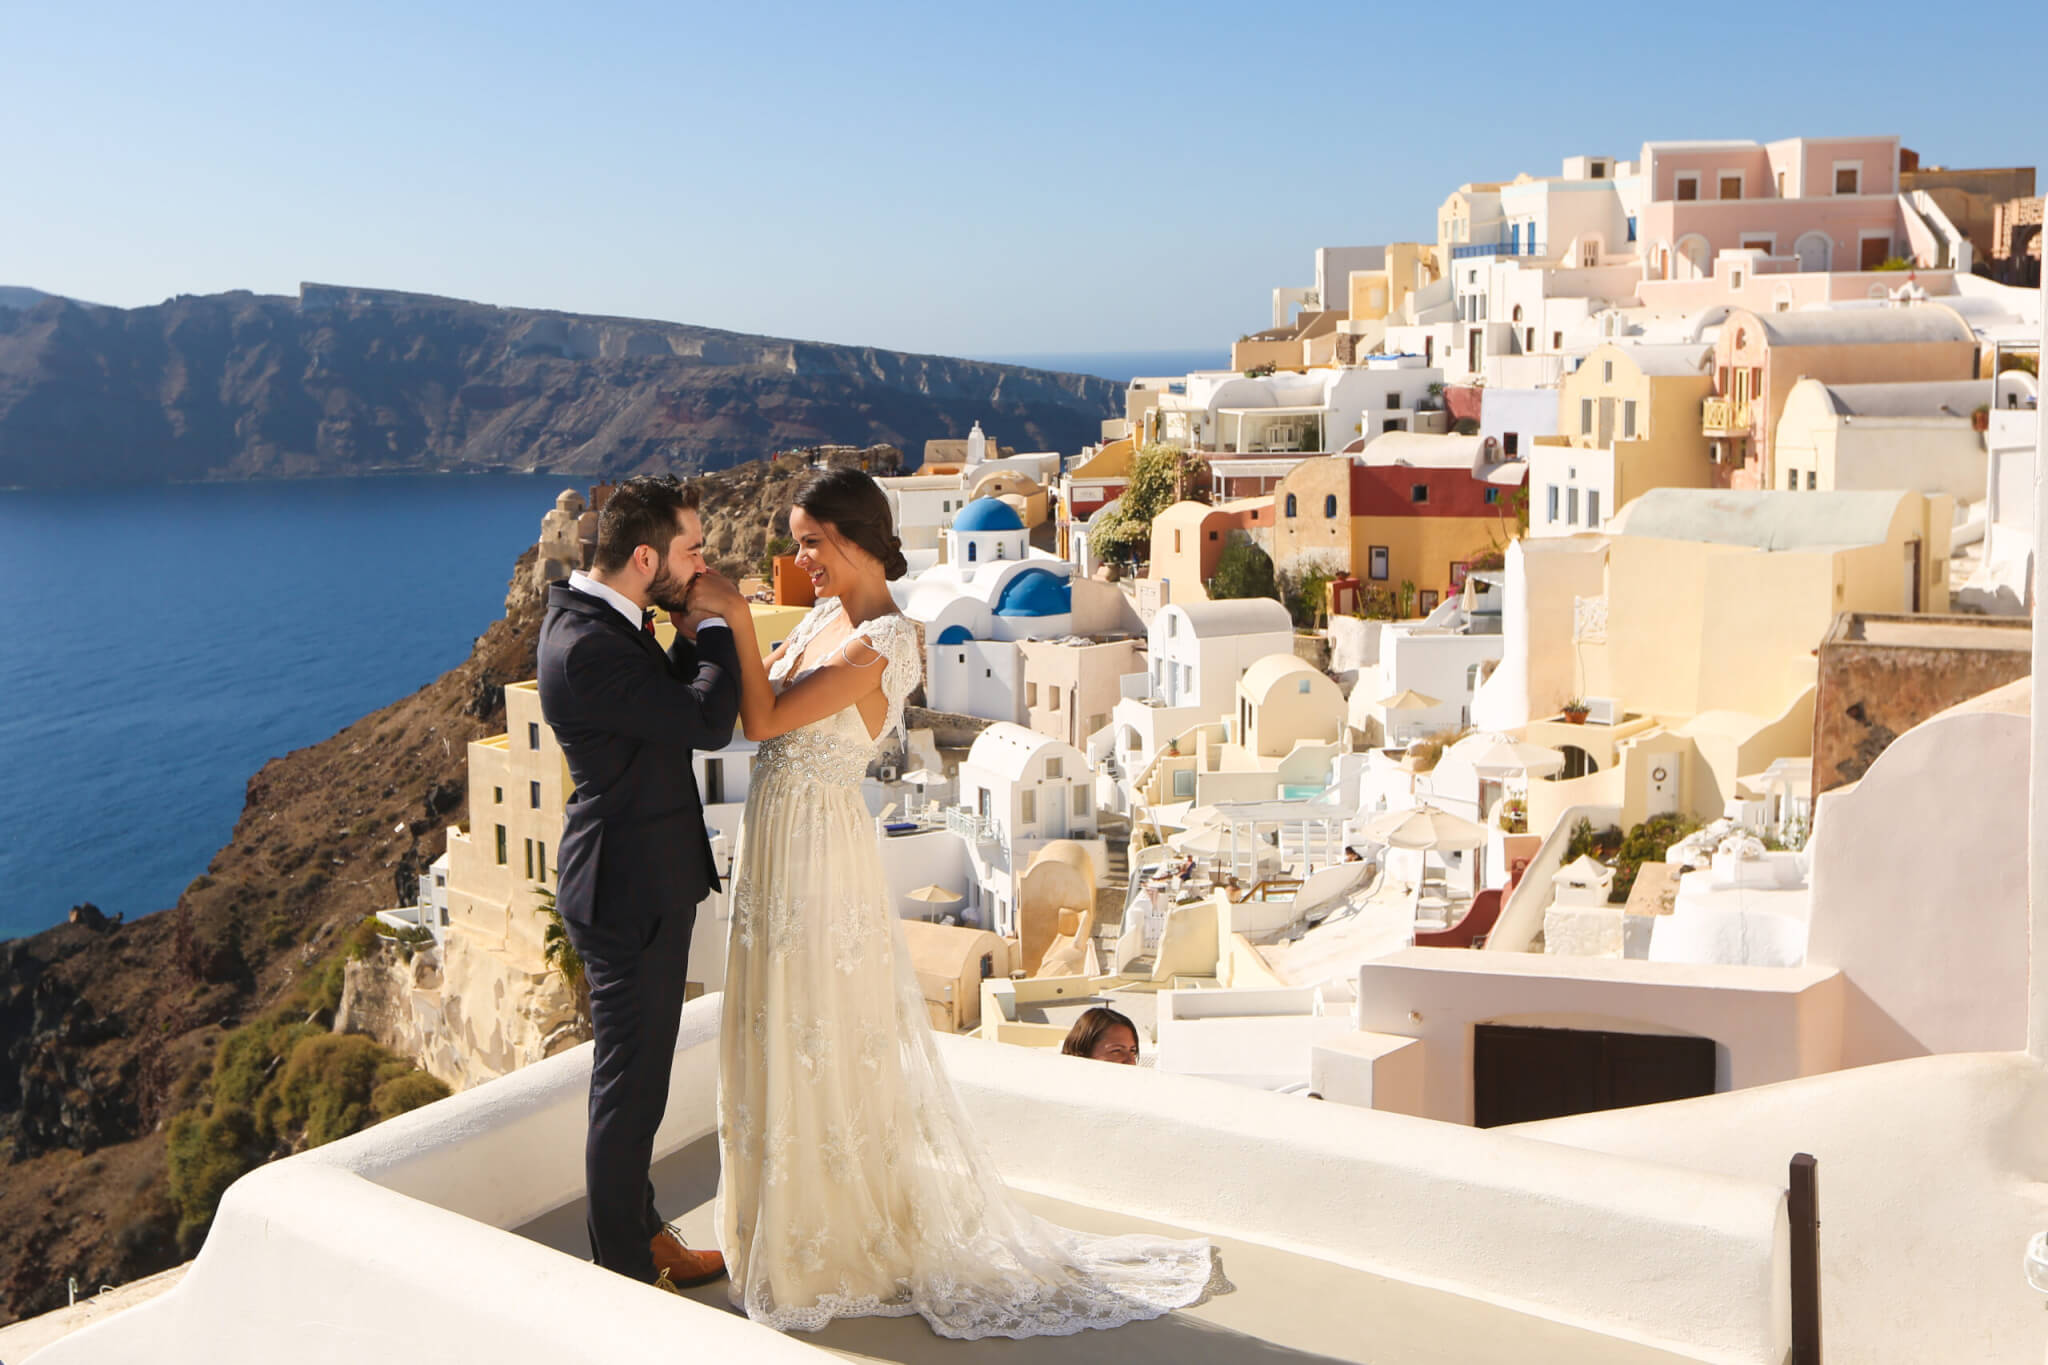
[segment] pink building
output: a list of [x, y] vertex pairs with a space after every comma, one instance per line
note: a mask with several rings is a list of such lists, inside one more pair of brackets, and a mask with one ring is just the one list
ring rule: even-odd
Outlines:
[[1940, 303], [1928, 302], [1900, 307], [1838, 308], [1776, 314], [1732, 309], [1722, 323], [1713, 353], [1713, 387], [1702, 408], [1702, 431], [1709, 440], [1718, 486], [1745, 489], [1777, 487], [1777, 473], [1772, 454], [1778, 421], [1791, 387], [1802, 377], [1833, 384], [1972, 379], [1977, 373], [1977, 343], [1972, 329], [1956, 311]]
[[1687, 279], [1708, 275], [1719, 251], [1750, 248], [1786, 262], [1776, 268], [1809, 271], [1869, 270], [1889, 256], [1906, 254], [1898, 195], [1899, 140], [1894, 136], [1826, 139], [1792, 138], [1761, 145], [1751, 141], [1645, 143], [1642, 154], [1638, 236], [1651, 279]]

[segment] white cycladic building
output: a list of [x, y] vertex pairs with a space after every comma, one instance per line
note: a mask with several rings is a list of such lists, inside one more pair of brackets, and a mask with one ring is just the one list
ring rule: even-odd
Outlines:
[[1312, 454], [1338, 451], [1361, 436], [1368, 442], [1386, 430], [1414, 430], [1416, 410], [1433, 399], [1432, 387], [1442, 384], [1443, 372], [1425, 364], [1420, 355], [1369, 356], [1360, 365], [1249, 377], [1233, 372], [1201, 372], [1187, 375], [1184, 393], [1162, 394], [1159, 405], [1160, 439], [1227, 456]]
[[1114, 756], [1125, 775], [1134, 775], [1148, 764], [1159, 749], [1194, 725], [1227, 720], [1234, 712], [1237, 682], [1254, 661], [1274, 653], [1292, 653], [1294, 636], [1291, 618], [1279, 602], [1262, 598], [1168, 604], [1154, 615], [1147, 632], [1147, 672], [1123, 679], [1123, 694], [1113, 711]]
[[1092, 770], [1082, 751], [1057, 739], [1014, 723], [999, 722], [979, 734], [957, 772], [959, 806], [978, 827], [977, 857], [981, 865], [980, 924], [1010, 938], [1018, 934], [1016, 884], [1036, 850], [1054, 840], [1092, 841], [1098, 837]]
[[891, 585], [897, 605], [924, 630], [927, 701], [934, 709], [993, 720], [1021, 723], [1026, 719], [1022, 658], [1016, 644], [1023, 641], [1134, 633], [1141, 623], [1117, 586], [1078, 576], [1075, 564], [1031, 547], [1027, 531], [1012, 506], [992, 497], [969, 501], [944, 533], [945, 561]]
[[1529, 535], [1538, 538], [1560, 537], [1601, 530], [1617, 509], [1617, 472], [1613, 448], [1582, 448], [1574, 446], [1545, 444], [1533, 448], [1529, 460]]

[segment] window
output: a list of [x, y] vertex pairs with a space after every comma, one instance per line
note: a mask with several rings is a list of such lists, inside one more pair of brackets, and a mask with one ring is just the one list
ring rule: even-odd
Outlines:
[[1170, 637], [1177, 635], [1177, 617], [1173, 614], [1169, 613], [1166, 618], [1166, 623], [1167, 627], [1166, 634]]
[[1436, 590], [1422, 590], [1419, 595], [1419, 609], [1422, 614], [1426, 615], [1435, 609], [1439, 605], [1440, 595]]
[[1175, 529], [1173, 533], [1173, 551], [1178, 554], [1182, 549], [1182, 533], [1179, 529]]
[[1579, 517], [1579, 491], [1577, 487], [1572, 487], [1567, 490], [1567, 525], [1577, 525]]
[[1389, 546], [1371, 546], [1369, 552], [1369, 576], [1373, 581], [1386, 581], [1389, 576]]
[[1600, 523], [1600, 495], [1598, 489], [1588, 489], [1587, 494], [1587, 527], [1596, 529]]
[[1298, 681], [1297, 690], [1299, 695], [1309, 695], [1311, 686], [1310, 681], [1304, 677]]
[[1078, 817], [1087, 815], [1088, 788], [1084, 785], [1078, 784], [1072, 788], [1072, 813]]
[[1298, 515], [1297, 496], [1290, 492], [1286, 497], [1284, 515], [1291, 520]]
[[1021, 793], [1021, 819], [1024, 824], [1036, 823], [1036, 792], [1028, 789]]
[[1795, 470], [1787, 470], [1787, 489], [1791, 491], [1796, 491], [1798, 487], [1798, 472]]
[[1626, 241], [1633, 242], [1637, 241], [1637, 218], [1634, 214], [1627, 217], [1627, 230]]
[[547, 876], [546, 845], [544, 840], [537, 840], [535, 845], [536, 851], [536, 863], [537, 879], [545, 883]]
[[1333, 494], [1327, 494], [1324, 500], [1324, 514], [1327, 520], [1337, 517], [1337, 497]]
[[1582, 399], [1580, 407], [1580, 430], [1582, 435], [1590, 436], [1594, 428], [1594, 401], [1590, 399]]
[[504, 796], [504, 790], [502, 786], [494, 787], [494, 804], [503, 804]]
[[1603, 361], [1602, 374], [1602, 383], [1612, 383], [1613, 379], [1613, 363], [1611, 359]]
[[1559, 520], [1560, 490], [1558, 486], [1553, 484], [1547, 487], [1547, 522], [1554, 524]]
[[1637, 432], [1637, 400], [1625, 400], [1623, 406], [1623, 434], [1626, 439], [1635, 439]]
[[1526, 351], [1533, 352], [1536, 348], [1536, 336], [1534, 327], [1530, 326], [1525, 329], [1524, 346]]
[[1412, 504], [1426, 504], [1429, 500], [1429, 489], [1427, 484], [1412, 484], [1410, 494]]
[[1450, 565], [1450, 585], [1454, 591], [1462, 591], [1469, 576], [1469, 563], [1464, 561], [1453, 561]]
[[1562, 331], [1554, 331], [1552, 337], [1552, 350], [1562, 350]]
[[508, 860], [507, 847], [507, 828], [503, 825], [496, 825], [495, 830], [495, 846], [496, 864], [505, 866]]
[[1208, 531], [1208, 539], [1213, 542], [1219, 539], [1219, 533], [1214, 530]]
[[974, 542], [970, 541], [967, 546], [967, 560], [974, 563], [978, 558], [978, 547]]
[[992, 814], [992, 796], [989, 788], [978, 789], [977, 796], [977, 808], [979, 816], [984, 819], [990, 818]]
[[1809, 470], [1807, 473], [1807, 479], [1806, 486], [1809, 491], [1813, 491], [1817, 490], [1817, 470]]
[[1027, 682], [1025, 691], [1027, 707], [1036, 707], [1038, 703], [1038, 687], [1036, 683]]
[[529, 838], [524, 841], [525, 875], [530, 882], [534, 876], [534, 841]]
[[1695, 172], [1680, 173], [1675, 177], [1674, 190], [1674, 198], [1678, 201], [1696, 201], [1699, 197], [1699, 174]]
[[[1055, 687], [1048, 687], [1047, 691], [1049, 704], [1049, 709], [1056, 712], [1060, 709], [1061, 691]], [[1057, 759], [1052, 761], [1057, 764]]]
[[1743, 178], [1741, 174], [1722, 172], [1718, 180], [1718, 197], [1723, 200], [1738, 200], [1743, 198]]
[[1399, 391], [1387, 391], [1386, 400], [1383, 406], [1389, 409], [1398, 410], [1405, 406], [1402, 395]]
[[1483, 493], [1484, 505], [1491, 506], [1497, 505], [1499, 501], [1499, 488], [1488, 486]]
[[530, 808], [538, 810], [541, 806], [541, 785], [539, 781], [530, 781]]
[[1834, 170], [1834, 193], [1840, 195], [1856, 195], [1861, 193], [1860, 184], [1860, 173], [1861, 163], [1859, 162], [1836, 163]]
[[535, 750], [539, 749], [539, 724], [530, 722], [528, 728], [529, 750]]
[[1048, 757], [1046, 764], [1046, 778], [1051, 779], [1058, 779], [1063, 777], [1063, 764], [1061, 759], [1056, 757]]
[[1518, 457], [1518, 432], [1507, 432], [1502, 434], [1502, 450], [1504, 455], [1511, 458]]
[[1184, 768], [1174, 771], [1172, 785], [1175, 800], [1192, 799], [1195, 791], [1195, 774], [1191, 768]]

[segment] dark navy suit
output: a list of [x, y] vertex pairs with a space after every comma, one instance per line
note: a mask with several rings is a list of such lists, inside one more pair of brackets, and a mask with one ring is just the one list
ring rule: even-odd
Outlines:
[[586, 1161], [588, 1228], [597, 1263], [643, 1282], [656, 1278], [649, 1243], [662, 1227], [649, 1176], [655, 1134], [665, 1110], [697, 905], [719, 885], [691, 762], [693, 750], [721, 749], [729, 742], [739, 709], [738, 660], [732, 631], [712, 626], [693, 644], [679, 635], [668, 653], [606, 601], [559, 583], [551, 588], [538, 648], [538, 687], [543, 714], [561, 744], [574, 784], [559, 848], [556, 905], [583, 963], [590, 991], [594, 1046]]

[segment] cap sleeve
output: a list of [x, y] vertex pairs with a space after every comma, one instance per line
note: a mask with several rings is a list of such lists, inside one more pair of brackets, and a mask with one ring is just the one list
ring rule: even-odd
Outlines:
[[891, 613], [864, 622], [858, 632], [885, 661], [882, 685], [888, 709], [884, 732], [903, 729], [903, 712], [908, 699], [922, 678], [922, 657], [915, 623], [901, 614]]

